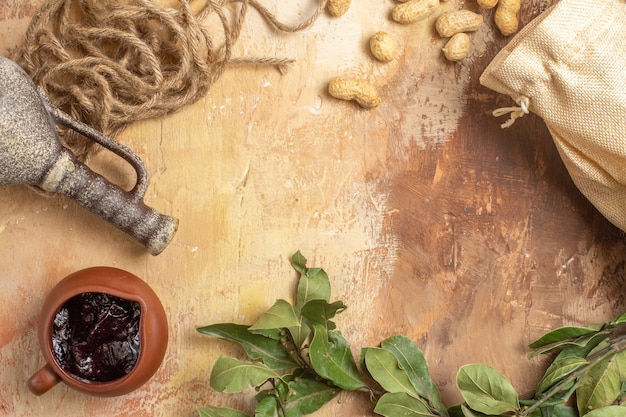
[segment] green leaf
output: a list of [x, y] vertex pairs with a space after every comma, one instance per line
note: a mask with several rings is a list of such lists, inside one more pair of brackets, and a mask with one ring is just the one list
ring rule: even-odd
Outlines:
[[626, 395], [626, 378], [624, 375], [620, 375], [622, 382], [619, 394], [618, 393], [618, 398], [617, 398], [620, 404], [624, 403], [624, 398]]
[[359, 363], [359, 368], [363, 374], [372, 379], [373, 379], [372, 375], [370, 374], [365, 362], [365, 359], [367, 355], [367, 351], [370, 349], [375, 349], [372, 347], [363, 347], [360, 352]]
[[254, 334], [249, 331], [247, 326], [228, 323], [222, 323], [196, 328], [200, 333], [237, 343], [243, 347], [248, 357], [253, 360], [261, 360], [270, 368], [276, 370], [281, 370], [293, 368], [296, 364], [280, 341], [258, 334]]
[[[299, 321], [299, 325], [290, 327], [288, 329], [294, 342], [298, 347], [302, 347], [308, 340], [308, 339], [311, 334], [311, 328], [307, 321], [300, 315]], [[295, 314], [299, 314], [297, 310]], [[296, 310], [298, 309], [296, 306]]]
[[447, 409], [447, 414], [451, 417], [464, 417], [464, 416], [461, 403], [456, 405], [452, 406]]
[[488, 417], [486, 414], [473, 410], [464, 405], [461, 405], [461, 409], [463, 417]]
[[300, 321], [296, 314], [292, 305], [286, 301], [280, 299], [275, 302], [275, 304], [271, 307], [248, 329], [252, 332], [260, 330], [266, 330], [281, 329], [300, 325]]
[[294, 374], [282, 375], [280, 379], [275, 379], [272, 381], [271, 388], [259, 391], [255, 398], [257, 402], [261, 402], [267, 395], [271, 395], [276, 397], [279, 402], [286, 402], [290, 394], [289, 389], [288, 383], [303, 373], [305, 369], [298, 368]]
[[432, 413], [424, 402], [405, 393], [398, 392], [400, 393], [386, 393], [378, 400], [374, 409], [375, 413], [388, 417], [436, 417], [436, 415]]
[[298, 417], [307, 414], [311, 414], [318, 410], [338, 394], [340, 390], [309, 378], [300, 378], [289, 383], [289, 396], [284, 408], [287, 417]]
[[311, 324], [318, 324], [323, 325], [330, 330], [332, 330], [336, 327], [331, 320], [337, 314], [346, 309], [346, 307], [343, 302], [337, 301], [332, 304], [324, 300], [311, 300], [302, 306], [301, 311], [301, 315], [305, 317]]
[[[449, 417], [490, 417], [475, 410], [471, 410], [464, 404], [460, 404], [451, 407], [447, 409], [447, 414], [448, 412]], [[534, 414], [531, 414], [531, 417], [535, 417]]]
[[414, 397], [419, 397], [418, 393], [413, 386], [406, 371], [400, 368], [396, 357], [390, 352], [383, 348], [367, 348], [365, 359], [366, 366], [369, 373], [381, 386], [385, 390], [391, 393], [406, 393]]
[[587, 356], [588, 353], [611, 335], [608, 331], [601, 331], [603, 332], [592, 333], [579, 337], [573, 340], [566, 340], [551, 344], [528, 354], [528, 358], [529, 358], [559, 350], [562, 351], [569, 350], [571, 355], [583, 357]]
[[217, 391], [229, 393], [240, 392], [254, 386], [259, 385], [269, 379], [274, 378], [279, 378], [278, 374], [265, 365], [257, 362], [243, 362], [233, 358], [220, 356], [214, 365], [210, 377], [210, 386]]
[[457, 375], [457, 384], [463, 397], [471, 409], [490, 415], [497, 415], [512, 412], [516, 412], [519, 408], [519, 401], [516, 391], [507, 379], [492, 368], [486, 365], [478, 364], [472, 364], [461, 367]]
[[321, 268], [312, 268], [310, 269], [306, 267], [307, 259], [298, 251], [292, 257], [292, 265], [301, 275], [298, 283], [297, 292], [297, 299], [294, 307], [297, 315], [299, 316], [299, 326], [288, 327], [294, 341], [300, 346], [307, 342], [311, 334], [312, 329], [307, 321], [302, 319], [301, 312], [301, 308], [309, 302], [313, 300], [323, 300], [329, 303], [331, 292], [330, 282], [326, 273]]
[[550, 417], [579, 417], [579, 416], [575, 408], [567, 406], [561, 405], [557, 405], [559, 406], [555, 406], [551, 407], [550, 413]]
[[413, 387], [418, 395], [427, 400], [430, 406], [438, 410], [442, 416], [447, 416], [447, 411], [445, 405], [441, 402], [439, 390], [431, 379], [427, 362], [422, 352], [419, 348], [412, 340], [405, 336], [401, 335], [396, 335], [384, 340], [381, 344], [382, 348], [392, 353], [398, 362], [398, 366], [406, 372]]
[[590, 410], [607, 406], [613, 403], [620, 396], [622, 382], [625, 378], [620, 376], [626, 373], [626, 351], [621, 351], [601, 361], [591, 368], [580, 380], [579, 386], [576, 390], [577, 406], [581, 415], [586, 413]]
[[536, 389], [537, 394], [542, 393], [549, 389], [552, 386], [561, 381], [575, 371], [588, 364], [587, 360], [583, 358], [574, 356], [567, 356], [561, 359], [556, 358], [548, 368], [542, 378], [539, 382]]
[[278, 417], [282, 415], [279, 413], [280, 407], [279, 400], [273, 395], [265, 395], [258, 403], [255, 409], [254, 417]]
[[613, 326], [618, 326], [618, 325], [626, 323], [626, 312], [610, 322], [609, 324]]
[[[573, 380], [568, 383], [564, 383], [563, 385], [556, 394], [552, 395], [549, 399], [545, 399], [542, 404], [542, 407], [551, 407], [563, 405], [569, 401], [578, 386], [578, 380]], [[541, 399], [541, 394], [536, 397]]]
[[[539, 408], [535, 409], [528, 417], [580, 417], [576, 409], [568, 406], [561, 405], [557, 405], [547, 406], [543, 403]], [[530, 406], [537, 402], [537, 400], [527, 400], [523, 402], [525, 406]]]
[[293, 255], [292, 256], [291, 263], [293, 267], [297, 271], [302, 274], [306, 274], [307, 266], [306, 268], [307, 259], [302, 255], [300, 251], [298, 251]]
[[309, 301], [315, 299], [330, 300], [330, 282], [326, 273], [322, 268], [306, 268], [307, 259], [298, 251], [292, 257], [292, 265], [301, 275], [298, 286], [297, 293], [297, 301], [296, 306], [301, 307]]
[[529, 345], [529, 348], [534, 349], [542, 347], [550, 344], [564, 341], [597, 332], [604, 326], [600, 324], [581, 327], [579, 326], [572, 326], [559, 328], [549, 332], [534, 342]]
[[205, 407], [198, 407], [199, 417], [249, 417], [248, 415], [237, 410], [226, 408], [221, 408], [210, 406]]
[[623, 417], [626, 415], [626, 411], [624, 407], [613, 405], [615, 406], [609, 406], [596, 409], [589, 412], [585, 414], [585, 417]]
[[[257, 393], [254, 397], [257, 402], [261, 402], [266, 396], [271, 395], [275, 395], [276, 391], [272, 388], [266, 389], [259, 389]], [[275, 379], [274, 382], [279, 382], [280, 384], [281, 380], [279, 379]]]
[[612, 344], [610, 339], [606, 338], [603, 340], [596, 346], [592, 349], [587, 352], [585, 356], [588, 357], [593, 356], [591, 355], [601, 354], [602, 351], [605, 352], [609, 350]]
[[296, 306], [301, 307], [311, 300], [319, 299], [327, 301], [330, 301], [331, 290], [330, 281], [325, 271], [319, 268], [307, 268], [300, 264], [299, 269], [301, 275], [297, 290], [297, 301]]
[[318, 325], [313, 325], [314, 336], [309, 349], [309, 354], [312, 366], [317, 373], [322, 377], [329, 380], [335, 385], [346, 390], [355, 390], [366, 387], [366, 385], [362, 378], [354, 361], [353, 356], [348, 343], [338, 332], [328, 332], [324, 326]]

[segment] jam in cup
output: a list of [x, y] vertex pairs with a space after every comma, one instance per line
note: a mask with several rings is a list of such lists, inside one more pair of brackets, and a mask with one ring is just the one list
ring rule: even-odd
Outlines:
[[142, 280], [129, 272], [109, 267], [95, 267], [82, 270], [68, 276], [53, 288], [44, 303], [39, 324], [39, 340], [46, 364], [28, 380], [29, 389], [36, 395], [43, 394], [60, 382], [85, 393], [100, 396], [113, 396], [122, 395], [137, 389], [150, 379], [160, 366], [167, 348], [168, 330], [167, 321], [162, 304], [152, 289]]

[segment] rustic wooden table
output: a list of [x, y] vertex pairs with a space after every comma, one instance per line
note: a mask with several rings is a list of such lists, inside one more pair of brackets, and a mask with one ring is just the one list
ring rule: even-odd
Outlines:
[[[447, 406], [461, 402], [453, 380], [460, 365], [476, 362], [491, 365], [507, 376], [521, 393], [533, 387], [545, 363], [525, 358], [527, 344], [547, 330], [563, 325], [605, 321], [624, 310], [624, 275], [626, 239], [583, 198], [569, 178], [542, 120], [530, 114], [503, 131], [490, 111], [511, 101], [479, 85], [479, 74], [507, 41], [493, 29], [492, 12], [484, 11], [486, 24], [473, 36], [470, 57], [457, 64], [446, 62], [439, 51], [445, 41], [434, 35], [432, 20], [405, 26], [390, 22], [391, 1], [361, 0], [340, 20], [324, 15], [309, 30], [294, 34], [271, 34], [261, 20], [252, 15], [238, 44], [238, 53], [262, 52], [288, 54], [298, 61], [284, 76], [269, 67], [230, 68], [204, 99], [168, 117], [135, 123], [117, 139], [139, 153], [152, 176], [146, 203], [180, 219], [180, 228], [171, 245], [158, 257], [150, 256], [124, 234], [66, 199], [42, 195], [22, 185], [0, 188], [0, 251], [3, 265], [0, 286], [0, 414], [14, 416], [195, 416], [195, 407], [210, 404], [251, 410], [251, 397], [215, 393], [208, 384], [211, 367], [218, 355], [237, 353], [231, 345], [196, 334], [195, 326], [219, 322], [251, 323], [278, 298], [291, 299], [297, 277], [288, 260], [299, 248], [311, 264], [325, 268], [331, 278], [334, 297], [349, 305], [337, 322], [357, 354], [361, 346], [372, 346], [396, 332], [410, 336], [423, 350]], [[145, 279], [160, 296], [169, 316], [170, 340], [165, 362], [150, 382], [133, 393], [117, 398], [92, 398], [60, 385], [39, 398], [27, 391], [26, 379], [43, 365], [36, 334], [37, 313], [48, 290], [69, 273], [93, 265], [119, 266]], [[378, 109], [366, 111], [326, 95], [326, 82], [340, 73], [370, 78], [379, 87], [383, 102]], [[10, 0], [0, 5], [0, 54], [9, 55], [22, 42], [29, 20], [43, 0]], [[399, 57], [388, 65], [373, 61], [366, 48], [370, 35], [384, 29], [399, 42]], [[122, 186], [133, 185], [129, 167], [103, 151], [89, 165]], [[373, 415], [367, 397], [349, 395], [326, 406], [318, 415]], [[554, 1], [525, 1], [520, 18], [526, 24]], [[286, 18], [300, 19], [315, 2], [300, 0], [285, 10]], [[477, 8], [473, 1], [443, 3], [444, 9]]]

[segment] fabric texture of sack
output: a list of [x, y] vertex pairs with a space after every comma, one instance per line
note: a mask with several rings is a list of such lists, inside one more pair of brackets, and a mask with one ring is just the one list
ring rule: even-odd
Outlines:
[[520, 107], [505, 109], [512, 114], [507, 126], [525, 113], [533, 112], [545, 121], [568, 171], [577, 187], [608, 220], [626, 232], [626, 2], [622, 0], [561, 0], [524, 27], [498, 54], [482, 74], [480, 81], [486, 87], [512, 97]]

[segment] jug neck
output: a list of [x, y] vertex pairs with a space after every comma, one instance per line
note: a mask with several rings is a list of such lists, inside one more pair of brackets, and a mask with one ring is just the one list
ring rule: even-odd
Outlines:
[[151, 254], [156, 255], [163, 251], [175, 234], [179, 222], [170, 216], [164, 215], [145, 205], [141, 197], [134, 193], [130, 193], [111, 183], [79, 161], [70, 151], [64, 148], [59, 154], [56, 160], [44, 175], [38, 186], [47, 191], [63, 195], [72, 199], [81, 205], [130, 235], [143, 244]]

